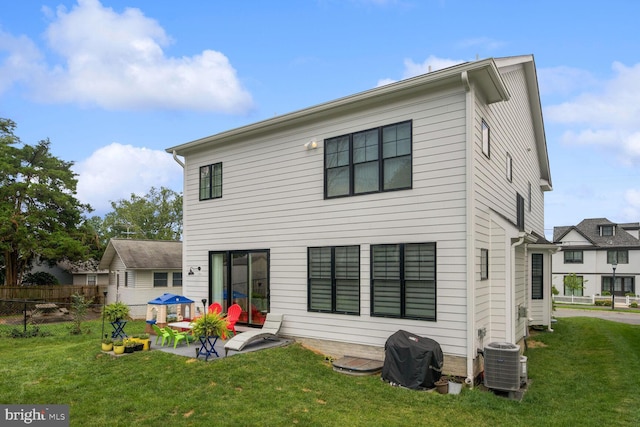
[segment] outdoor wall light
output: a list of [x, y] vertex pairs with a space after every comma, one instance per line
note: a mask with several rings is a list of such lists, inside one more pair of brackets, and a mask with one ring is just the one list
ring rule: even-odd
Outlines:
[[[188, 273], [188, 275], [193, 275], [195, 274], [193, 270], [193, 267], [190, 267], [190, 269]], [[195, 268], [199, 271], [202, 269], [200, 268], [202, 267], [198, 266]]]
[[317, 141], [313, 140], [310, 141], [304, 144], [304, 147], [308, 150], [315, 149], [319, 146], [318, 145]]

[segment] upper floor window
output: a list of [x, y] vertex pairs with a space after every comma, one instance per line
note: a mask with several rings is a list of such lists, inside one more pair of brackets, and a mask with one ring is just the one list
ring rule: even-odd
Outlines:
[[222, 197], [222, 162], [210, 165], [200, 167], [199, 188], [199, 199], [202, 200], [213, 199]]
[[489, 126], [483, 119], [481, 124], [482, 130], [482, 151], [486, 157], [490, 158], [490, 131]]
[[166, 272], [154, 272], [153, 275], [153, 286], [156, 287], [167, 287], [168, 285], [168, 273]]
[[485, 280], [488, 279], [489, 273], [489, 253], [488, 249], [481, 248], [481, 264], [480, 268], [481, 274], [481, 280]]
[[565, 264], [570, 263], [577, 263], [582, 264], [583, 262], [583, 251], [581, 250], [565, 250], [564, 253], [564, 262]]
[[519, 231], [524, 231], [525, 227], [525, 217], [524, 198], [517, 192], [516, 205], [517, 203], [516, 210], [516, 224]]
[[617, 264], [629, 264], [628, 250], [607, 250], [607, 263], [610, 264], [616, 263]]
[[332, 138], [325, 140], [325, 197], [329, 198], [411, 188], [412, 184], [412, 121], [399, 123]]
[[615, 227], [612, 225], [601, 225], [599, 226], [600, 236], [614, 236], [615, 234]]
[[313, 311], [330, 312], [348, 314], [359, 314], [360, 298], [360, 246], [342, 246], [340, 247], [316, 247], [308, 249], [308, 310]]
[[436, 243], [421, 243], [419, 244], [387, 244], [371, 246], [371, 315], [376, 316], [382, 316], [419, 319], [436, 321], [436, 295], [437, 291], [436, 272]]

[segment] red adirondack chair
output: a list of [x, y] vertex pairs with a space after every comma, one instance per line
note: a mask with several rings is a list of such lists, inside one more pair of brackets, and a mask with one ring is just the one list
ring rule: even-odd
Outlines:
[[235, 325], [239, 318], [242, 312], [241, 306], [237, 304], [234, 304], [229, 307], [226, 318], [227, 322], [227, 329], [233, 332], [234, 336], [236, 334]]

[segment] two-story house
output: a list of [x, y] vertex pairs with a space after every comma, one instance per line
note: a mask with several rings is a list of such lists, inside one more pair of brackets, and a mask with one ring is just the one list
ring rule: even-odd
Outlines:
[[195, 275], [185, 276], [184, 295], [194, 299], [242, 305], [247, 325], [259, 325], [267, 311], [285, 314], [282, 333], [331, 356], [348, 355], [383, 359], [385, 341], [400, 328], [438, 341], [445, 355], [445, 371], [472, 379], [483, 369], [477, 350], [490, 342], [521, 342], [530, 324], [549, 325], [551, 316], [551, 244], [543, 239], [544, 192], [551, 190], [551, 180], [534, 59], [531, 55], [467, 62], [166, 149], [184, 168], [184, 265], [199, 267]]
[[[562, 296], [591, 296], [611, 293], [614, 276], [613, 266], [615, 265], [615, 282], [612, 293], [616, 296], [635, 295], [637, 292], [636, 283], [640, 275], [640, 241], [639, 237], [640, 223], [629, 223], [617, 224], [605, 218], [585, 219], [575, 226], [562, 226], [554, 227], [554, 242], [562, 248], [554, 255], [553, 270], [553, 284]], [[564, 282], [566, 277], [574, 273], [582, 285], [583, 289], [574, 289], [566, 287]]]

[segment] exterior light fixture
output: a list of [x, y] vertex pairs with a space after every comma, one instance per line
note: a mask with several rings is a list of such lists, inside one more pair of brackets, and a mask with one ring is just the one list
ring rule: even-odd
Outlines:
[[[190, 266], [190, 269], [188, 273], [188, 275], [194, 275], [195, 273], [192, 266], [191, 268]], [[200, 268], [202, 267], [198, 266], [195, 268], [199, 271], [202, 269]]]
[[310, 141], [304, 144], [304, 147], [308, 150], [315, 149], [319, 146], [318, 145], [317, 141], [313, 140]]

